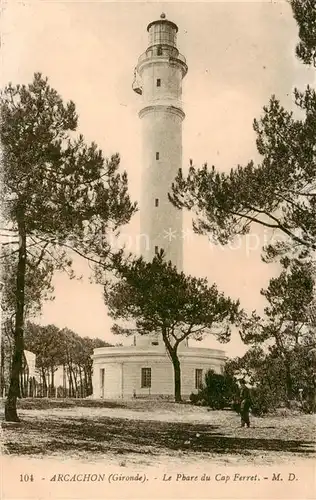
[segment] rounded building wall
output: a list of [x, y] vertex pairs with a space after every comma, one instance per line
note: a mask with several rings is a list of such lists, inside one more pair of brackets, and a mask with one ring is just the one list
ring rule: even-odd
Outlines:
[[[93, 398], [115, 399], [156, 396], [172, 397], [174, 393], [174, 372], [172, 363], [162, 344], [155, 346], [137, 346], [113, 348], [103, 348], [95, 349], [93, 359]], [[181, 368], [181, 390], [183, 397], [187, 397], [198, 390], [198, 383], [204, 380], [205, 373], [211, 368], [218, 373], [222, 371], [226, 358], [223, 351], [210, 349], [185, 347], [179, 353]]]

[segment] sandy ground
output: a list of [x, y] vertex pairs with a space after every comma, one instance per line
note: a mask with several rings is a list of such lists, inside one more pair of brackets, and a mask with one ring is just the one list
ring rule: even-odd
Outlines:
[[5, 454], [17, 457], [65, 460], [72, 459], [92, 463], [105, 463], [109, 461], [123, 467], [129, 466], [152, 467], [162, 466], [167, 463], [193, 465], [201, 464], [210, 459], [217, 464], [253, 464], [268, 465], [278, 463], [296, 464], [315, 459], [315, 419], [313, 415], [295, 414], [286, 417], [281, 414], [262, 418], [252, 417], [252, 425], [250, 429], [240, 428], [238, 415], [230, 411], [209, 411], [205, 408], [184, 404], [148, 401], [113, 402], [65, 401], [30, 400], [21, 402], [19, 412], [21, 424], [2, 423]]
[[[313, 415], [292, 414], [280, 414], [263, 418], [252, 417], [252, 428], [240, 429], [238, 415], [230, 411], [213, 411], [185, 404], [147, 401], [116, 402], [80, 400], [24, 400], [19, 402], [20, 424], [2, 422], [3, 453], [0, 471], [1, 480], [0, 497], [6, 500], [48, 500], [139, 499], [238, 499], [316, 499], [315, 478], [315, 419]], [[88, 479], [98, 477], [97, 481]]]

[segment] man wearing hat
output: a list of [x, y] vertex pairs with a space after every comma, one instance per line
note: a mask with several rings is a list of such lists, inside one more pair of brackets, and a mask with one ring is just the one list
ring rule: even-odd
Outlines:
[[250, 420], [249, 415], [250, 407], [252, 406], [252, 402], [249, 388], [246, 385], [245, 380], [241, 380], [240, 383], [241, 388], [240, 393], [240, 407], [241, 423], [241, 427], [244, 427], [246, 424], [249, 429], [250, 425]]

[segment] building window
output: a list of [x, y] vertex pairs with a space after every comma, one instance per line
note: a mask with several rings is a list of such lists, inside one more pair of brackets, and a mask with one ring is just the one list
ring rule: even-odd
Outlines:
[[159, 152], [156, 152], [156, 160], [159, 160]]
[[195, 389], [201, 389], [203, 384], [202, 378], [203, 372], [203, 370], [201, 369], [196, 369], [195, 372]]
[[157, 48], [157, 55], [160, 56], [162, 55], [162, 48], [163, 47], [159, 46]]
[[155, 246], [155, 253], [157, 256], [158, 252], [158, 246]]
[[144, 388], [150, 388], [151, 386], [151, 368], [142, 368], [141, 371], [141, 387]]
[[155, 200], [155, 207], [158, 207], [159, 205], [159, 200], [157, 197]]
[[161, 85], [161, 79], [157, 79], [156, 83], [157, 87], [160, 87]]

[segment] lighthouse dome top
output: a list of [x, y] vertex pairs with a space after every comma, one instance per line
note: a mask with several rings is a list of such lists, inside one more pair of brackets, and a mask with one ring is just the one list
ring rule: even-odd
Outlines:
[[153, 26], [158, 26], [156, 25], [164, 26], [166, 30], [174, 30], [175, 34], [176, 33], [178, 32], [178, 28], [176, 24], [166, 18], [166, 14], [163, 12], [162, 12], [159, 19], [158, 19], [149, 23], [147, 27], [147, 30], [149, 33]]

